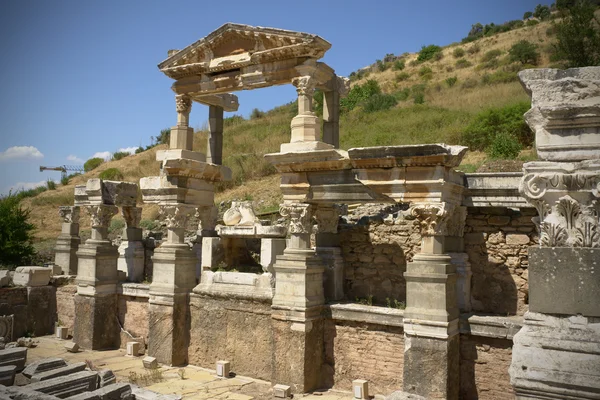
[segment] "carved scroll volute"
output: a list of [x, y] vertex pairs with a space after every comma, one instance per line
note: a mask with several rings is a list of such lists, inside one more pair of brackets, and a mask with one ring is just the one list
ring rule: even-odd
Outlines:
[[317, 222], [318, 232], [321, 233], [338, 233], [338, 224], [340, 216], [347, 214], [347, 205], [337, 205], [337, 204], [330, 207], [318, 207], [315, 212], [315, 218]]
[[444, 236], [448, 234], [448, 223], [449, 217], [457, 206], [444, 202], [439, 203], [419, 203], [415, 204], [410, 207], [410, 214], [419, 221], [422, 236]]
[[59, 214], [63, 221], [63, 223], [67, 223], [78, 224], [80, 217], [80, 210], [79, 206], [60, 206], [59, 209]]
[[279, 212], [280, 212], [281, 216], [289, 220], [289, 232], [293, 234], [310, 234], [312, 230], [312, 216], [313, 210], [311, 205], [302, 203], [281, 204]]

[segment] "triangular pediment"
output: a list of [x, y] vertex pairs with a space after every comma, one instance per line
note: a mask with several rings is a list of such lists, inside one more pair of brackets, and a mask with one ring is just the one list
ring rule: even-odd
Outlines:
[[169, 52], [169, 57], [158, 65], [161, 71], [175, 79], [186, 75], [227, 71], [250, 65], [303, 57], [317, 59], [321, 58], [332, 45], [318, 36], [312, 34], [273, 28], [257, 27], [239, 24], [227, 23], [205, 37], [193, 43], [182, 50]]

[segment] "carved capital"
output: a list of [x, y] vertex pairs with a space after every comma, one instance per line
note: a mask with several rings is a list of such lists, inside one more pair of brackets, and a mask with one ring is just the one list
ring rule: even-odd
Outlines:
[[300, 97], [300, 95], [312, 97], [316, 86], [317, 82], [315, 78], [311, 76], [303, 76], [297, 77], [292, 79], [292, 84], [296, 87], [297, 93]]
[[91, 205], [86, 207], [88, 213], [89, 213], [91, 220], [91, 228], [107, 228], [110, 224], [111, 218], [118, 213], [118, 207], [111, 205]]
[[125, 206], [121, 208], [121, 213], [126, 223], [127, 228], [135, 228], [139, 227], [139, 224], [141, 220], [142, 211], [142, 207], [133, 207]]
[[313, 208], [311, 205], [303, 203], [282, 204], [279, 211], [282, 217], [289, 219], [289, 232], [293, 234], [310, 234], [312, 230], [312, 216]]
[[419, 221], [421, 229], [421, 236], [443, 236], [448, 235], [448, 224], [449, 218], [456, 207], [456, 205], [444, 202], [439, 203], [418, 203], [411, 206], [409, 211], [411, 216], [415, 217]]
[[317, 222], [318, 230], [319, 233], [338, 233], [338, 227], [339, 217], [343, 215], [347, 214], [347, 205], [340, 205], [336, 204], [331, 207], [318, 207], [315, 212], [315, 218]]
[[197, 208], [196, 215], [195, 215], [199, 222], [198, 230], [203, 231], [201, 230], [210, 231], [215, 229], [218, 217], [218, 211], [217, 207], [211, 206], [206, 207], [201, 207]]
[[175, 100], [176, 98], [176, 109], [178, 113], [189, 114], [191, 111], [192, 106], [192, 102], [191, 98], [187, 95], [176, 95]]
[[182, 205], [161, 205], [159, 208], [159, 214], [164, 220], [168, 229], [184, 229], [188, 219], [194, 212], [195, 208], [189, 205], [180, 204]]
[[59, 209], [59, 214], [62, 219], [64, 223], [71, 223], [75, 224], [79, 223], [80, 215], [80, 206], [60, 206]]

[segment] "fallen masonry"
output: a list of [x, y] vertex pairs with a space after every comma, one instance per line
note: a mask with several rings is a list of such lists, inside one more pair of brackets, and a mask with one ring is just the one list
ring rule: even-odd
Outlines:
[[31, 378], [31, 383], [43, 381], [68, 375], [78, 372], [84, 371], [86, 368], [86, 362], [80, 362], [78, 363], [72, 364], [62, 367], [46, 371], [38, 374], [34, 374]]

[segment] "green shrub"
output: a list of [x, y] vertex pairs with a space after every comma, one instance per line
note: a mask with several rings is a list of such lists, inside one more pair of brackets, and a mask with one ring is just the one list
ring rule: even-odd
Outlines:
[[69, 176], [64, 176], [62, 177], [61, 178], [61, 185], [65, 186], [68, 185], [70, 178]]
[[369, 80], [362, 85], [354, 85], [349, 92], [347, 97], [341, 99], [340, 104], [340, 108], [341, 112], [348, 112], [355, 108], [357, 105], [366, 100], [373, 95], [381, 93], [381, 89], [377, 81], [373, 80]]
[[124, 177], [120, 170], [117, 168], [109, 168], [99, 173], [99, 178], [105, 180], [120, 180], [124, 179]]
[[112, 159], [113, 161], [120, 160], [130, 155], [130, 153], [126, 152], [115, 152], [114, 154], [113, 152]]
[[405, 61], [403, 60], [396, 60], [393, 65], [393, 70], [396, 71], [400, 71], [404, 69], [405, 67]]
[[410, 89], [406, 88], [404, 89], [399, 91], [395, 93], [394, 92], [394, 97], [399, 101], [405, 101], [409, 98], [410, 94]]
[[537, 20], [529, 20], [526, 22], [526, 26], [531, 27], [531, 26], [535, 26], [539, 24], [539, 21]]
[[452, 53], [455, 58], [460, 58], [464, 57], [465, 53], [465, 50], [462, 48], [458, 47], [454, 49], [453, 53]]
[[418, 93], [414, 93], [413, 96], [414, 104], [424, 104], [425, 102], [424, 93], [422, 92], [416, 92]]
[[404, 81], [410, 77], [410, 74], [406, 72], [399, 72], [401, 73], [397, 73], [395, 79], [396, 77], [396, 81]]
[[549, 7], [545, 5], [539, 4], [538, 4], [534, 10], [533, 15], [534, 17], [544, 21], [550, 18], [551, 12]]
[[365, 101], [363, 106], [363, 110], [368, 113], [389, 109], [393, 107], [397, 104], [397, 99], [392, 95], [380, 93], [374, 95], [370, 97]]
[[455, 67], [458, 69], [466, 68], [472, 66], [472, 63], [467, 60], [463, 58], [460, 59], [455, 62]]
[[502, 51], [498, 49], [495, 49], [493, 50], [488, 51], [482, 56], [481, 61], [482, 62], [487, 62], [494, 59], [498, 58], [502, 53]]
[[457, 80], [458, 80], [456, 76], [452, 76], [454, 77], [447, 77], [445, 81], [448, 86], [448, 87], [452, 87], [456, 84]]
[[440, 51], [434, 54], [436, 55], [433, 56], [433, 60], [438, 61], [440, 61], [443, 57], [443, 53], [444, 52]]
[[138, 154], [144, 151], [144, 148], [140, 146], [141, 147], [139, 147], [135, 150], [135, 154]]
[[91, 171], [96, 168], [104, 162], [105, 161], [101, 158], [97, 157], [87, 160], [84, 164], [84, 171], [87, 172]]
[[507, 83], [517, 81], [518, 77], [517, 72], [507, 71], [497, 71], [491, 74], [487, 74], [483, 75], [482, 79], [482, 83], [488, 85], [502, 83]]
[[461, 88], [465, 89], [469, 89], [474, 88], [478, 85], [478, 81], [476, 79], [472, 78], [468, 78], [461, 84]]
[[48, 179], [47, 182], [47, 189], [50, 190], [56, 190], [56, 183], [52, 180]]
[[154, 231], [160, 229], [160, 223], [157, 221], [148, 219], [144, 219], [140, 222], [139, 226], [143, 229], [151, 231]]
[[223, 123], [224, 127], [229, 127], [237, 125], [245, 121], [244, 117], [240, 115], [235, 114], [230, 117], [228, 117], [224, 118]]
[[442, 51], [442, 47], [435, 45], [430, 45], [428, 46], [422, 46], [422, 48], [418, 55], [417, 60], [418, 62], [422, 62], [426, 61], [436, 58], [436, 54]]
[[430, 67], [424, 66], [420, 68], [418, 72], [419, 76], [422, 76], [433, 73], [432, 72], [432, 69]]
[[528, 11], [524, 13], [523, 18], [525, 20], [526, 20], [532, 17], [533, 15], [534, 14], [530, 11]]
[[161, 130], [158, 136], [152, 138], [154, 145], [169, 144], [170, 138], [170, 128], [166, 128]]
[[377, 60], [376, 63], [376, 65], [379, 71], [382, 72], [388, 69], [390, 65], [388, 63], [384, 62], [381, 60]]
[[480, 52], [481, 48], [479, 44], [474, 44], [466, 50], [470, 54], [475, 54]]
[[557, 42], [556, 46], [558, 57], [567, 60], [568, 67], [573, 67], [596, 66], [600, 65], [600, 18], [595, 16], [595, 7], [587, 1], [578, 1], [574, 4], [567, 2], [562, 6], [569, 9], [569, 13], [562, 21], [556, 25], [556, 30]]
[[12, 269], [20, 265], [29, 265], [36, 253], [32, 243], [32, 234], [35, 228], [33, 224], [29, 223], [29, 219], [30, 211], [22, 208], [19, 203], [21, 197], [10, 193], [4, 196], [0, 196], [0, 265], [8, 267]]
[[250, 115], [250, 119], [253, 120], [262, 118], [265, 116], [265, 112], [262, 111], [257, 108], [254, 108], [251, 113]]
[[509, 57], [512, 62], [519, 62], [522, 64], [528, 64], [537, 65], [537, 63], [539, 56], [536, 45], [526, 40], [521, 40], [513, 45], [509, 51]]
[[478, 70], [483, 69], [494, 69], [498, 68], [500, 63], [498, 59], [496, 58], [495, 58], [488, 61], [478, 65], [477, 68]]
[[126, 225], [124, 220], [119, 218], [113, 218], [110, 223], [108, 230], [109, 233], [113, 233], [118, 231], [122, 231], [125, 226]]
[[512, 135], [505, 132], [501, 132], [496, 135], [493, 139], [490, 146], [486, 151], [491, 158], [502, 159], [515, 159], [519, 154], [522, 149], [522, 146], [516, 138]]

